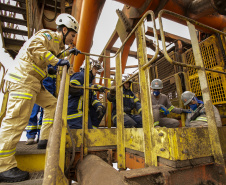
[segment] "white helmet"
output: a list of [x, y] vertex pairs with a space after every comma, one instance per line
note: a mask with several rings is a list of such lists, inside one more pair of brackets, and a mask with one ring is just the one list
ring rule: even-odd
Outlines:
[[104, 69], [101, 64], [100, 61], [92, 59], [93, 58], [89, 58], [93, 61], [89, 64], [91, 64], [91, 70], [94, 66], [95, 67], [98, 69], [98, 72], [102, 72]]
[[184, 105], [188, 105], [192, 100], [195, 96], [195, 93], [193, 93], [189, 91], [186, 91], [182, 93], [181, 98], [184, 104]]
[[154, 89], [162, 89], [163, 87], [163, 82], [159, 79], [154, 79], [151, 83], [151, 88]]
[[72, 29], [77, 33], [78, 33], [79, 25], [79, 24], [75, 18], [71, 15], [66, 13], [63, 13], [59, 15], [56, 19], [56, 23], [58, 26], [63, 25], [70, 29]]

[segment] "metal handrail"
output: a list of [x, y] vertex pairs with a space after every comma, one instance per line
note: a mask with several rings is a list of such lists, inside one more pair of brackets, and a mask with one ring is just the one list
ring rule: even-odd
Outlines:
[[62, 78], [61, 80], [59, 94], [55, 112], [53, 125], [52, 132], [49, 139], [48, 144], [49, 149], [47, 153], [45, 169], [43, 184], [56, 184], [57, 174], [59, 163], [60, 144], [62, 128], [62, 113], [64, 96], [65, 86], [67, 70], [67, 66], [64, 66], [63, 69]]
[[[166, 46], [165, 37], [163, 29], [162, 18], [162, 14], [168, 14], [176, 17], [184, 21], [188, 21], [192, 23], [210, 30], [214, 32], [216, 32], [225, 36], [226, 36], [226, 33], [223, 32], [198, 22], [186, 17], [175, 13], [167, 10], [161, 10], [158, 15], [160, 31], [161, 38], [162, 42], [163, 52], [166, 59], [166, 60], [172, 64], [181, 66], [186, 67], [199, 69], [203, 68], [201, 66], [192, 65], [178, 62], [171, 59], [167, 52]], [[216, 70], [205, 68], [204, 69], [207, 71], [215, 72], [217, 73], [226, 74], [226, 72]]]
[[[153, 12], [153, 11], [150, 10], [146, 12], [136, 25], [124, 41], [121, 46], [113, 56], [100, 55], [94, 54], [83, 52], [80, 53], [88, 56], [93, 56], [107, 58], [112, 58], [116, 57], [123, 48], [126, 43], [132, 35], [140, 25], [143, 21], [148, 15], [151, 15], [152, 21], [153, 19], [154, 32], [154, 36], [156, 43], [156, 49], [159, 50], [159, 46], [158, 37], [157, 31], [155, 23], [155, 16]], [[144, 67], [146, 67], [145, 65]]]

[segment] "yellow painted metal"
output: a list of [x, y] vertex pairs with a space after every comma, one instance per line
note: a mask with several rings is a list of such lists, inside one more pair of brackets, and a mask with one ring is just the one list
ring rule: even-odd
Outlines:
[[89, 56], [86, 56], [85, 58], [86, 66], [85, 64], [85, 69], [84, 86], [85, 86], [83, 98], [83, 128], [82, 126], [83, 134], [83, 141], [84, 151], [84, 155], [87, 155], [88, 153], [87, 143], [88, 135], [88, 119], [89, 103], [89, 89], [86, 87], [89, 87], [89, 73], [90, 65]]
[[[219, 48], [219, 42], [216, 36], [214, 35], [211, 36], [200, 43], [199, 44], [202, 56], [203, 61], [205, 68], [213, 69], [216, 70], [220, 71], [224, 71], [224, 62], [223, 55], [220, 49]], [[220, 74], [211, 72], [207, 72], [207, 76], [208, 84], [210, 88], [211, 98], [214, 105], [221, 104], [225, 104], [226, 102], [226, 78], [224, 74]], [[199, 81], [199, 77], [197, 71], [197, 69], [192, 68], [188, 68], [188, 72], [189, 82], [191, 85], [191, 91], [195, 93], [198, 96], [202, 96], [202, 94]], [[194, 65], [195, 63], [194, 57], [192, 49], [190, 49], [183, 54], [185, 59], [186, 63]]]
[[89, 138], [87, 142], [89, 147], [96, 146], [110, 146], [117, 145], [117, 141], [116, 137], [117, 129], [113, 128], [111, 129], [89, 129], [88, 132], [88, 138]]
[[203, 99], [206, 113], [207, 117], [208, 123], [209, 136], [213, 155], [214, 157], [215, 163], [220, 165], [225, 168], [224, 160], [222, 151], [221, 147], [217, 128], [216, 123], [213, 107], [209, 90], [209, 88], [206, 75], [202, 58], [201, 53], [198, 42], [196, 33], [195, 26], [188, 21], [187, 20], [188, 29], [189, 27], [189, 32], [191, 37], [191, 41], [196, 65], [202, 67], [202, 69], [198, 70], [198, 72]]
[[145, 165], [148, 166], [153, 166], [151, 165], [157, 166], [157, 157], [155, 156], [153, 138], [152, 136], [154, 127], [154, 121], [152, 108], [150, 92], [150, 86], [149, 88], [150, 80], [149, 69], [145, 70], [142, 69], [142, 66], [146, 64], [148, 60], [147, 59], [146, 43], [144, 30], [144, 26], [142, 23], [138, 28], [136, 32], [137, 48], [138, 46], [137, 52], [139, 63], [138, 62], [139, 68], [139, 74], [141, 93], [142, 116], [142, 120], [144, 132], [144, 136], [145, 154], [144, 152], [145, 158]]
[[121, 58], [121, 53], [119, 53], [116, 57], [116, 110], [117, 118], [116, 116], [117, 122], [117, 150], [118, 168], [120, 169], [124, 169], [126, 168], [125, 163], [125, 151], [124, 134], [124, 124], [123, 99], [123, 91], [121, 86], [120, 88], [120, 86], [122, 82], [122, 77]]
[[[177, 95], [179, 98], [178, 97], [179, 101], [179, 108], [183, 108], [183, 103], [180, 97], [181, 97], [182, 92], [183, 93], [182, 91], [181, 80], [178, 74], [175, 74], [174, 77], [175, 77], [175, 81], [176, 85]], [[185, 113], [182, 113], [181, 116], [182, 127], [186, 126], [185, 125], [186, 116]]]
[[[108, 124], [108, 128], [111, 128], [111, 123], [112, 121], [111, 118], [112, 120], [111, 115], [111, 107], [112, 105], [110, 101], [108, 101], [107, 104], [107, 110]], [[111, 79], [108, 79], [108, 88], [112, 87], [111, 86]]]
[[45, 166], [45, 154], [29, 154], [25, 155], [15, 155], [15, 156], [17, 163], [17, 167], [22, 170], [25, 171], [33, 172], [38, 171], [43, 171]]
[[69, 184], [68, 180], [64, 174], [60, 167], [58, 167], [57, 172], [57, 174], [56, 185], [68, 185]]
[[70, 77], [70, 76], [67, 72], [66, 77], [66, 78], [64, 97], [63, 109], [62, 116], [63, 121], [62, 128], [61, 138], [60, 151], [59, 166], [62, 172], [64, 172], [65, 156], [66, 137], [67, 127], [67, 116], [68, 100], [69, 85]]
[[[208, 128], [189, 128], [185, 127], [179, 128], [167, 128], [161, 127], [153, 129], [153, 134], [155, 146], [155, 152], [157, 156], [174, 161], [191, 159], [212, 156], [212, 151], [211, 149]], [[117, 146], [117, 129], [88, 129], [88, 147], [109, 146]], [[139, 152], [144, 152], [145, 150], [143, 128], [128, 128], [124, 130], [124, 134], [125, 148], [133, 149]], [[222, 127], [218, 129], [220, 139], [220, 143], [222, 147], [223, 153], [226, 154], [226, 127]], [[76, 147], [80, 147], [82, 142], [82, 132], [81, 128], [76, 130], [72, 130], [72, 133], [75, 139]]]
[[142, 152], [146, 151], [145, 150], [144, 145], [144, 133], [142, 128], [128, 128], [124, 130], [125, 140], [125, 147], [131, 149], [136, 150]]

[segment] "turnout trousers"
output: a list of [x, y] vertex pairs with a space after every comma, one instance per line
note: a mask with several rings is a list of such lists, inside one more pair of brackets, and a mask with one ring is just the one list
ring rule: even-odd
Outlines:
[[26, 87], [10, 82], [8, 88], [9, 92], [9, 96], [7, 106], [6, 115], [2, 122], [0, 134], [0, 172], [6, 171], [17, 166], [17, 163], [14, 155], [16, 150], [16, 146], [19, 141], [24, 130], [29, 120], [34, 104], [35, 103], [45, 108], [45, 110], [40, 138], [41, 140], [48, 139], [50, 130], [52, 126], [57, 101], [56, 98], [43, 88], [42, 87], [39, 93], [35, 91]]
[[173, 128], [177, 128], [179, 125], [180, 124], [179, 121], [173, 118], [162, 117], [161, 118], [160, 113], [158, 109], [153, 109], [154, 120], [155, 124], [159, 125], [161, 127]]

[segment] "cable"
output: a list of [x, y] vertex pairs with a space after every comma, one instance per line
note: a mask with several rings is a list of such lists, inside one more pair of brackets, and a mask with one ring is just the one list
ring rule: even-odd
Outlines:
[[[57, 13], [57, 0], [55, 0], [55, 13], [54, 18], [50, 19], [47, 17], [46, 16], [44, 13], [44, 10], [43, 12], [43, 16], [46, 21], [51, 22], [55, 20]], [[44, 1], [43, 3], [45, 4], [45, 0]]]

